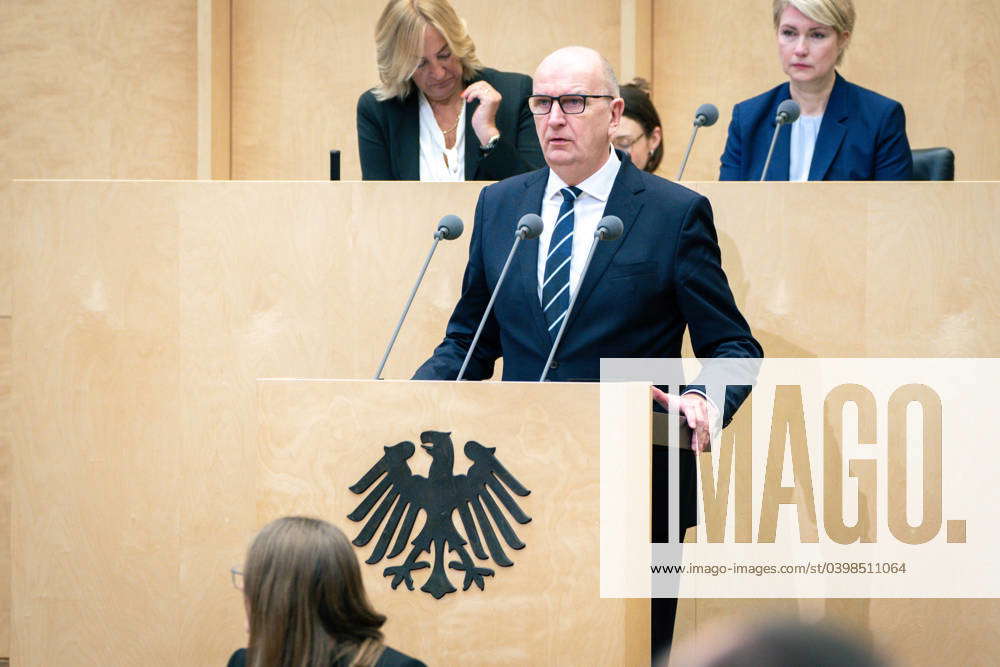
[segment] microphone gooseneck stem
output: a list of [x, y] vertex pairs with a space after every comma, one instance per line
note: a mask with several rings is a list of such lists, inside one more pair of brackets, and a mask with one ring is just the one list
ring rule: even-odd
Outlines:
[[693, 128], [687, 148], [682, 161], [676, 181], [680, 181], [685, 170], [688, 159], [700, 125], [695, 124]]
[[771, 142], [762, 173], [760, 179], [761, 182], [765, 181], [766, 176], [772, 157], [778, 135], [783, 124], [782, 122], [778, 122], [773, 133]]
[[393, 346], [395, 343], [409, 309], [413, 301], [427, 269], [438, 244], [443, 235], [440, 230], [434, 234], [434, 240], [403, 310], [390, 339], [374, 377], [375, 380], [380, 380], [383, 370]]
[[508, 271], [510, 264], [518, 246], [525, 236], [526, 228], [522, 227], [517, 232], [514, 243], [498, 278], [496, 286], [492, 294], [464, 360], [457, 377], [455, 381], [461, 381], [488, 318], [497, 295]]
[[547, 374], [554, 357], [562, 338], [578, 295], [583, 281], [583, 277], [585, 277], [599, 241], [603, 240], [603, 234], [599, 235], [595, 234], [585, 263], [581, 275], [580, 284], [572, 294], [567, 310], [554, 341], [538, 382], [543, 382], [547, 379]]

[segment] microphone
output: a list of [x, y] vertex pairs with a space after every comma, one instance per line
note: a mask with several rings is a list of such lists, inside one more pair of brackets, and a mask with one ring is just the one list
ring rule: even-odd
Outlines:
[[464, 229], [464, 222], [457, 215], [446, 215], [438, 223], [433, 236], [434, 240], [403, 310], [390, 339], [374, 377], [375, 380], [380, 380], [382, 372], [399, 333], [406, 316], [424, 276], [433, 255], [440, 240], [452, 240], [460, 237]]
[[718, 119], [719, 113], [715, 105], [706, 103], [699, 106], [696, 112], [693, 124], [693, 128], [689, 142], [676, 180], [680, 181], [685, 169], [698, 129], [703, 126], [706, 127], [714, 125]]
[[759, 181], [764, 181], [771, 161], [778, 134], [782, 125], [794, 123], [798, 118], [800, 114], [800, 107], [793, 99], [787, 99], [779, 104], [775, 119], [775, 126], [765, 164]]
[[551, 364], [562, 338], [579, 292], [579, 287], [583, 282], [599, 241], [610, 241], [618, 239], [623, 234], [623, 222], [619, 217], [611, 215], [603, 217], [598, 225], [582, 272], [577, 290], [572, 295], [568, 307], [543, 369], [539, 382], [544, 382]]
[[536, 214], [524, 214], [517, 223], [514, 242], [499, 276], [497, 282], [466, 355], [457, 377], [455, 381], [461, 381], [476, 346], [500, 288], [505, 278], [514, 255], [521, 241], [535, 239], [540, 235], [543, 229], [543, 223], [541, 217]]

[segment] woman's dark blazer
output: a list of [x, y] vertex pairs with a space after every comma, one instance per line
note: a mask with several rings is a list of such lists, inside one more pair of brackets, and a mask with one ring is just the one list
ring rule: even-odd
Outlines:
[[[545, 164], [527, 101], [532, 92], [532, 82], [529, 76], [484, 68], [468, 84], [483, 79], [503, 96], [496, 117], [496, 125], [501, 137], [497, 144], [484, 159], [480, 154], [480, 145], [472, 126], [472, 116], [479, 102], [471, 103], [466, 110], [465, 133], [465, 180], [499, 180], [539, 168]], [[379, 103], [370, 89], [360, 96], [357, 107], [357, 128], [363, 180], [419, 180], [419, 105], [417, 91], [413, 90], [405, 99], [393, 98]]]
[[[900, 103], [847, 81], [838, 73], [821, 124], [809, 173], [809, 181], [832, 180], [912, 180], [912, 156], [905, 129], [905, 113]], [[720, 180], [759, 180], [771, 141], [778, 104], [791, 97], [787, 82], [761, 95], [739, 103], [734, 107], [725, 149], [721, 159]], [[788, 181], [789, 177], [790, 125], [780, 129], [766, 180]]]
[[[416, 659], [410, 657], [387, 646], [382, 655], [376, 663], [376, 667], [427, 667], [424, 663]], [[246, 649], [242, 648], [236, 651], [230, 658], [226, 667], [245, 667], [247, 654]], [[330, 667], [341, 667], [348, 664], [349, 660], [341, 660]]]

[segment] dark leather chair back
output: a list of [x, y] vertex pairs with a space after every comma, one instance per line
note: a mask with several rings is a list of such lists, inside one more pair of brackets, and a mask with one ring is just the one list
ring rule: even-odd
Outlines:
[[936, 148], [918, 149], [912, 150], [913, 166], [913, 180], [924, 181], [954, 181], [954, 154], [951, 149], [944, 147], [934, 147]]

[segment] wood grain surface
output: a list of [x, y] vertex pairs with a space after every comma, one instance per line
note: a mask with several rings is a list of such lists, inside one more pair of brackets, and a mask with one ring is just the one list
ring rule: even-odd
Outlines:
[[[241, 600], [229, 583], [228, 568], [240, 561], [265, 512], [245, 500], [256, 493], [256, 377], [370, 378], [431, 241], [434, 224], [444, 213], [458, 213], [470, 226], [479, 185], [291, 182], [82, 182], [28, 181], [11, 184], [14, 216], [14, 317], [10, 320], [14, 394], [12, 551], [14, 620], [12, 654], [15, 664], [109, 664], [221, 664], [245, 639]], [[1000, 347], [998, 290], [987, 278], [1000, 261], [1000, 248], [992, 224], [1000, 193], [997, 183], [905, 184], [704, 184], [694, 186], [712, 200], [727, 272], [737, 300], [770, 356], [996, 356]], [[679, 636], [719, 614], [789, 609], [855, 624], [887, 639], [910, 664], [922, 664], [946, 645], [961, 662], [1000, 651], [978, 619], [996, 619], [1000, 611], [994, 601], [879, 600], [851, 605], [835, 603], [698, 601], [682, 603]], [[470, 229], [460, 240], [440, 245], [385, 375], [405, 379], [439, 341], [460, 288]], [[536, 603], [558, 607], [558, 601], [536, 595]]]
[[12, 543], [14, 621], [11, 656], [16, 665], [175, 663], [181, 645], [181, 610], [191, 602], [179, 599], [178, 575], [181, 570], [178, 499], [195, 480], [180, 480], [180, 378], [179, 374], [176, 186], [156, 182], [132, 183], [127, 189], [111, 182], [14, 184], [25, 195], [16, 202], [18, 225], [15, 291], [19, 305], [13, 321], [13, 377], [18, 396], [14, 420]]
[[[509, 569], [479, 562], [496, 570], [483, 591], [456, 592], [438, 600], [419, 590], [425, 573], [415, 575], [416, 591], [393, 590], [381, 569], [404, 558], [361, 568], [375, 606], [388, 615], [387, 642], [432, 664], [635, 664], [648, 654], [648, 608], [645, 622], [627, 626], [627, 601], [598, 598], [599, 524], [598, 385], [518, 383], [413, 383], [383, 382], [263, 381], [259, 382], [261, 426], [256, 493], [259, 524], [295, 513], [318, 516], [337, 523], [353, 538], [362, 527], [345, 518], [364, 498], [348, 491], [382, 455], [382, 447], [409, 440], [419, 445], [411, 464], [425, 475], [430, 458], [419, 447], [422, 430], [450, 431], [455, 445], [455, 474], [463, 474], [470, 463], [461, 449], [469, 439], [496, 449], [496, 456], [532, 494], [515, 500], [533, 520], [525, 525], [513, 524], [517, 535], [527, 545], [523, 550], [504, 549], [515, 564]], [[360, 558], [369, 556], [374, 543], [358, 550]], [[461, 586], [460, 574], [452, 573], [453, 585]], [[633, 631], [646, 641], [627, 641]]]
[[11, 542], [11, 476], [12, 454], [11, 438], [12, 398], [11, 376], [12, 371], [11, 328], [11, 318], [0, 316], [0, 647], [3, 653], [9, 655], [11, 620]]
[[0, 117], [5, 118], [0, 134], [0, 178], [191, 178], [195, 176], [197, 141], [196, 0], [150, 4], [129, 0], [98, 0], [78, 5], [52, 0], [10, 0], [0, 5], [1, 80], [6, 94], [0, 96]]

